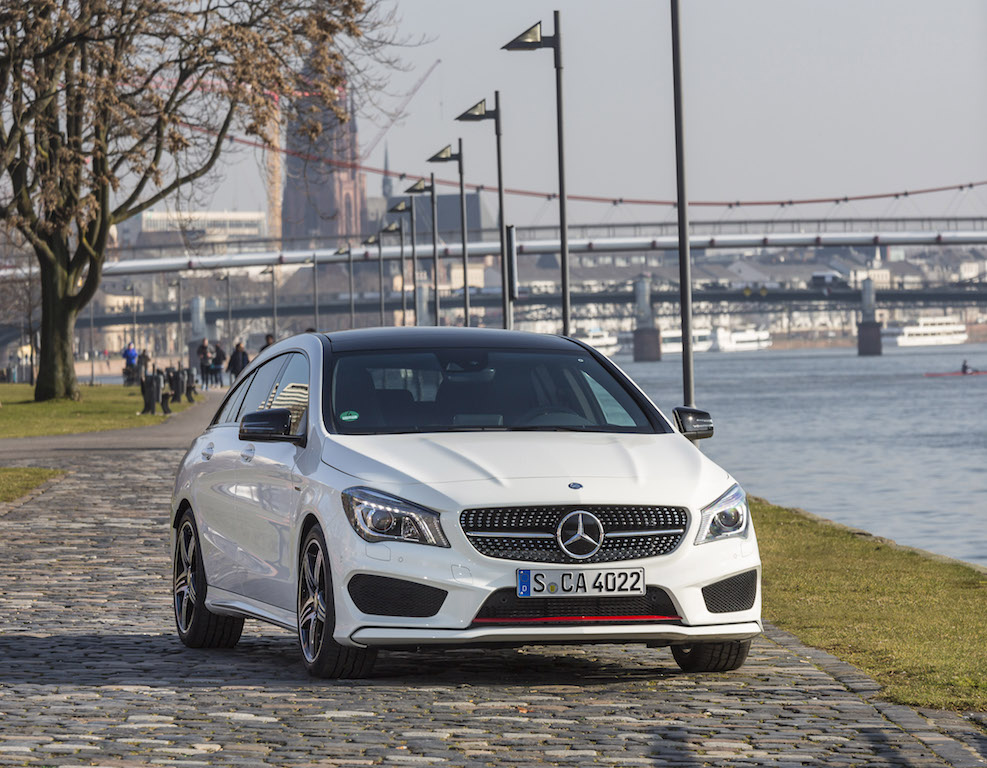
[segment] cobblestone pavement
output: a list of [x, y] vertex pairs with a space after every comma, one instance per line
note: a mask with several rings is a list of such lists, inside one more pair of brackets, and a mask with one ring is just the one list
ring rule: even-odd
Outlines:
[[876, 700], [877, 685], [857, 671], [775, 629], [756, 642], [746, 667], [729, 674], [686, 675], [678, 672], [668, 652], [633, 645], [381, 654], [373, 679], [355, 682], [316, 681], [306, 676], [293, 635], [249, 621], [239, 646], [232, 651], [190, 651], [178, 643], [169, 603], [168, 498], [181, 450], [147, 450], [138, 452], [63, 453], [43, 463], [32, 457], [3, 462], [64, 465], [71, 472], [26, 500], [0, 510], [0, 765], [199, 766], [329, 766], [746, 765], [987, 766], [987, 735], [971, 721], [949, 713], [916, 711]]

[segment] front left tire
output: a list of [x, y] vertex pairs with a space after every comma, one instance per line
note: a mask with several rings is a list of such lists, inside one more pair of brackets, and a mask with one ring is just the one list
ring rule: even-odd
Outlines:
[[376, 649], [344, 646], [333, 640], [335, 617], [331, 574], [324, 535], [317, 524], [308, 532], [303, 541], [299, 564], [297, 609], [299, 642], [306, 668], [312, 676], [333, 679], [346, 678], [351, 679], [367, 677], [370, 673], [377, 655]]
[[173, 558], [173, 604], [177, 630], [183, 644], [192, 648], [233, 648], [241, 636], [244, 620], [240, 617], [225, 616], [213, 613], [207, 609], [205, 603], [207, 584], [196, 525], [191, 510], [187, 510], [180, 519]]

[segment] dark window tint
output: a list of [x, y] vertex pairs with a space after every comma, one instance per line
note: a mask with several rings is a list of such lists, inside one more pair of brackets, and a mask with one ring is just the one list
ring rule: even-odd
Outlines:
[[256, 370], [241, 407], [239, 417], [249, 413], [267, 409], [271, 399], [271, 395], [279, 374], [288, 357], [283, 355], [273, 359]]
[[289, 356], [289, 360], [282, 372], [269, 404], [269, 408], [286, 408], [291, 411], [291, 434], [302, 434], [305, 429], [309, 398], [309, 365], [307, 357], [300, 353], [294, 353]]
[[229, 423], [238, 421], [238, 417], [239, 411], [252, 380], [253, 374], [239, 383], [227, 399], [222, 409], [214, 421], [214, 423]]
[[618, 432], [651, 432], [656, 431], [641, 405], [610, 371], [589, 355], [576, 353], [487, 349], [444, 349], [342, 354], [336, 360], [327, 393], [327, 413], [332, 413], [329, 428], [345, 433], [425, 432], [463, 430], [560, 430]]

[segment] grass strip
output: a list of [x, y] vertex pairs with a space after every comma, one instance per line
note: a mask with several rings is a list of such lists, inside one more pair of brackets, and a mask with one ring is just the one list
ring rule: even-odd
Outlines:
[[882, 695], [891, 701], [912, 706], [963, 711], [987, 711], [987, 575], [966, 565], [899, 547], [892, 542], [823, 521], [798, 510], [785, 509], [755, 498], [752, 508], [763, 565], [763, 618], [797, 636], [804, 643], [826, 651], [862, 670], [883, 686]]
[[11, 502], [24, 496], [37, 487], [51, 479], [64, 473], [60, 470], [31, 467], [0, 468], [0, 503]]
[[[143, 399], [139, 387], [125, 387], [119, 384], [80, 388], [82, 396], [81, 401], [57, 400], [38, 402], [33, 401], [33, 387], [28, 384], [0, 384], [0, 438], [56, 435], [117, 429], [159, 424], [166, 418], [158, 406], [156, 415], [138, 415], [143, 407]], [[183, 410], [188, 404], [185, 400], [170, 406], [175, 411]]]

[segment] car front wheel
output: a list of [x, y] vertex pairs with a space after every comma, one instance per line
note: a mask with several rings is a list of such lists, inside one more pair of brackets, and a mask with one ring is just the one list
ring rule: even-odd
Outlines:
[[316, 525], [307, 533], [302, 546], [299, 566], [297, 611], [299, 642], [306, 667], [311, 675], [322, 678], [361, 678], [369, 675], [376, 657], [376, 649], [343, 646], [333, 640], [335, 617], [331, 575], [324, 536], [320, 528]]
[[751, 640], [713, 643], [698, 643], [690, 645], [673, 645], [671, 648], [673, 656], [680, 669], [686, 672], [721, 672], [735, 670], [741, 667], [746, 660], [751, 644]]
[[180, 639], [186, 646], [196, 648], [232, 648], [237, 644], [243, 628], [244, 618], [219, 615], [211, 612], [205, 606], [207, 584], [196, 527], [192, 513], [189, 509], [184, 514], [179, 523], [173, 560], [173, 601], [176, 625]]

